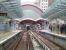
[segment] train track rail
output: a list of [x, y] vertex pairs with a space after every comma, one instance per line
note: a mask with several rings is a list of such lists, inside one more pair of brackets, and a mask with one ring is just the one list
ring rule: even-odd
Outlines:
[[31, 41], [30, 36], [27, 31], [25, 32], [24, 32], [20, 42], [19, 43], [16, 48], [16, 50], [33, 50], [33, 46]]
[[50, 50], [66, 50], [64, 49], [52, 42], [47, 39], [39, 34], [39, 33], [34, 32], [30, 31], [31, 33], [38, 41], [43, 47], [44, 48], [46, 48]]
[[[10, 41], [10, 43], [9, 43], [9, 40], [7, 44], [8, 44], [6, 49], [6, 44], [4, 45], [5, 50], [46, 50], [47, 49], [47, 50], [66, 50], [66, 49], [64, 49], [62, 47], [52, 42], [52, 41], [50, 41], [50, 40], [43, 36], [43, 34], [40, 33], [32, 32], [32, 31], [23, 31], [16, 36], [13, 37], [14, 39], [12, 41], [14, 40], [14, 42], [12, 42]], [[15, 40], [15, 39], [17, 39]], [[36, 45], [36, 44], [38, 44]], [[39, 46], [41, 46], [39, 47]], [[11, 44], [12, 43], [12, 44]], [[10, 45], [9, 44], [10, 44]]]
[[66, 48], [65, 48], [61, 45], [57, 43], [56, 43], [50, 39], [45, 36], [44, 34], [40, 33], [38, 33], [39, 35], [48, 40], [57, 46], [60, 47], [60, 50], [66, 50]]
[[34, 36], [30, 33], [29, 32], [31, 39], [31, 40], [33, 44], [34, 50], [44, 50], [44, 49]]

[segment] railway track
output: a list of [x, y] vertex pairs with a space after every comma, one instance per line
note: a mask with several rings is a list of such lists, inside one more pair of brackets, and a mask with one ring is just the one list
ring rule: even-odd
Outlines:
[[33, 46], [31, 41], [30, 36], [27, 31], [25, 32], [24, 32], [20, 42], [19, 43], [16, 48], [16, 50], [33, 50]]
[[[61, 47], [57, 45], [45, 37], [44, 38], [43, 34], [38, 33], [30, 31], [22, 31], [19, 35], [19, 37], [18, 34], [15, 38], [14, 36], [15, 39], [13, 39], [14, 41], [11, 45], [11, 43], [8, 43], [8, 47], [7, 49], [5, 46], [4, 44], [4, 46], [5, 50], [63, 50], [65, 49], [61, 49]], [[17, 39], [16, 41], [14, 40]], [[18, 37], [18, 39], [16, 38]], [[10, 42], [11, 42], [11, 41], [10, 40]], [[9, 45], [10, 44], [10, 47]]]
[[[66, 50], [66, 48], [65, 48], [61, 45], [57, 43], [56, 43], [50, 39], [46, 37], [47, 36], [41, 33], [38, 33], [39, 35], [48, 40], [60, 48], [60, 50]], [[54, 37], [54, 39], [55, 39], [55, 38]]]
[[38, 33], [30, 31], [31, 33], [35, 38], [36, 39], [37, 39], [39, 43], [43, 46], [44, 50], [46, 49], [49, 50], [66, 50], [64, 49], [52, 42], [47, 39]]
[[37, 40], [31, 33], [29, 33], [31, 38], [32, 44], [33, 44], [34, 50], [44, 50], [44, 49]]

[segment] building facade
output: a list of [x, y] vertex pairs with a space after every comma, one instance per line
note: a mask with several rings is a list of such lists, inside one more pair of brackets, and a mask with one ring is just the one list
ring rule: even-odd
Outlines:
[[44, 13], [45, 11], [48, 7], [48, 0], [36, 0], [36, 3], [34, 4], [36, 4], [41, 8]]
[[53, 0], [36, 0], [35, 4], [40, 7], [43, 11], [44, 13], [48, 7], [52, 5], [51, 4], [55, 1]]

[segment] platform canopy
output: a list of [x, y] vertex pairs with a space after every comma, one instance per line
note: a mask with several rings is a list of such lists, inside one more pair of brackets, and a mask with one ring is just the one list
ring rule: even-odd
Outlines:
[[34, 20], [36, 20], [42, 17], [37, 13], [35, 11], [31, 10], [27, 9], [29, 10], [23, 10], [23, 15], [22, 19], [29, 19], [27, 18]]
[[61, 19], [65, 20], [66, 18], [66, 0], [55, 0], [53, 4], [47, 9], [45, 13], [43, 13], [43, 18], [47, 18], [47, 17], [51, 19], [61, 18]]
[[6, 12], [9, 18], [23, 17], [22, 16], [22, 8], [20, 4], [20, 0], [0, 0], [0, 12]]

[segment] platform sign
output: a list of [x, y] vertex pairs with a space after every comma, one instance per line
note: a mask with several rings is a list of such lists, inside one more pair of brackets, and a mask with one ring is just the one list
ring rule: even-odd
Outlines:
[[7, 16], [7, 13], [0, 13], [0, 16]]
[[8, 18], [7, 13], [1, 13], [0, 11], [0, 21], [4, 19], [7, 19]]

